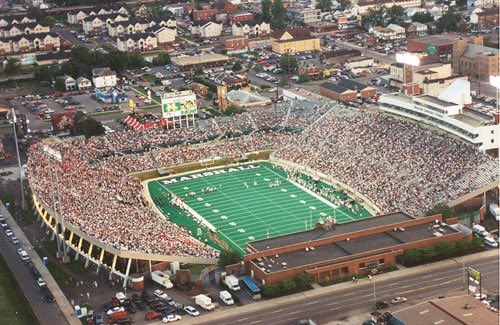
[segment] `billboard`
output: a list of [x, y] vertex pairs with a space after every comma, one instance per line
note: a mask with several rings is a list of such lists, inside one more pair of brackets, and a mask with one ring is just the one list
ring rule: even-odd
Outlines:
[[194, 92], [190, 90], [186, 91], [176, 92], [166, 94], [161, 98], [162, 114], [164, 118], [177, 117], [188, 115], [196, 114], [197, 110], [197, 105], [196, 96]]

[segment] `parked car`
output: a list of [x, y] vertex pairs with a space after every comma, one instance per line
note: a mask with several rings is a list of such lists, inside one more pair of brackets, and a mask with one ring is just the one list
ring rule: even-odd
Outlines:
[[6, 235], [10, 237], [11, 236], [13, 236], [13, 233], [11, 229], [10, 228], [6, 228], [4, 231]]
[[56, 302], [55, 301], [55, 299], [53, 295], [50, 290], [49, 290], [47, 286], [42, 286], [41, 289], [42, 295], [42, 299], [47, 302], [50, 303]]
[[148, 320], [152, 320], [157, 319], [162, 317], [162, 314], [154, 311], [150, 311], [152, 312], [148, 312], [145, 317], [147, 321]]
[[122, 307], [114, 307], [112, 308], [107, 311], [107, 315], [111, 315], [115, 313], [124, 312], [125, 312], [125, 309]]
[[186, 306], [185, 305], [184, 310], [185, 312], [192, 316], [199, 316], [199, 314], [200, 314], [198, 310], [192, 306], [188, 306], [190, 305]]
[[41, 287], [46, 286], [46, 284], [44, 280], [42, 279], [44, 278], [38, 278], [36, 282], [37, 282], [38, 286]]
[[162, 319], [163, 324], [164, 323], [168, 323], [177, 321], [182, 319], [183, 318], [179, 315], [175, 314], [170, 314], [168, 315]]
[[154, 295], [159, 298], [166, 300], [168, 297], [168, 295], [161, 290], [159, 289], [158, 289], [154, 291]]
[[22, 260], [29, 260], [29, 257], [27, 253], [23, 248], [20, 248], [17, 250], [18, 254]]
[[16, 236], [12, 236], [11, 239], [12, 244], [16, 245], [19, 244], [19, 241], [17, 237]]
[[102, 314], [97, 314], [95, 318], [95, 321], [96, 325], [103, 325], [104, 323], [104, 319]]

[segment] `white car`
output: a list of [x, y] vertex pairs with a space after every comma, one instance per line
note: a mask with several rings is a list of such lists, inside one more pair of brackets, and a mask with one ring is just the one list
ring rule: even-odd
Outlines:
[[183, 318], [179, 315], [175, 314], [168, 314], [167, 316], [162, 319], [163, 324], [164, 323], [167, 323], [174, 322], [178, 320], [180, 320]]
[[29, 260], [29, 257], [27, 253], [24, 249], [20, 248], [17, 250], [18, 254], [22, 260]]
[[11, 237], [11, 240], [12, 244], [17, 245], [15, 244], [19, 244], [19, 241], [17, 237], [16, 236], [12, 236], [14, 237]]
[[168, 295], [161, 290], [160, 291], [159, 289], [154, 291], [154, 295], [159, 298], [166, 300], [168, 297]]
[[6, 229], [5, 232], [6, 235], [10, 237], [11, 236], [13, 236], [13, 233], [11, 229]]
[[407, 302], [407, 298], [403, 297], [395, 297], [395, 298], [391, 300], [391, 304], [398, 304], [402, 303]]
[[485, 238], [484, 236], [484, 243], [488, 246], [495, 248], [497, 248], [499, 245], [495, 240], [494, 238], [490, 236], [486, 236]]
[[117, 312], [120, 312], [125, 311], [124, 307], [115, 307], [107, 311], [107, 314], [108, 316], [113, 314]]
[[41, 287], [46, 286], [46, 284], [42, 278], [38, 278], [36, 282], [37, 282], [38, 286]]
[[185, 306], [184, 309], [185, 312], [192, 316], [198, 316], [200, 314], [198, 310], [195, 308], [191, 306]]

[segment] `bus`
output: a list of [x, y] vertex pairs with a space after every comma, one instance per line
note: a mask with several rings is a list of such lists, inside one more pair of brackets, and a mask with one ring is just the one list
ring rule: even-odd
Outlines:
[[252, 277], [248, 276], [243, 276], [242, 281], [244, 290], [250, 295], [253, 300], [256, 300], [261, 299], [261, 291], [258, 284]]

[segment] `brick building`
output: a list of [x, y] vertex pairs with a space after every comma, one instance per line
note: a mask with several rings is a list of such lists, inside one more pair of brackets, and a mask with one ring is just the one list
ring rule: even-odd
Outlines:
[[455, 40], [453, 46], [453, 73], [467, 75], [481, 80], [488, 81], [490, 75], [498, 75], [500, 69], [499, 60], [500, 54], [498, 49], [483, 46], [483, 38], [480, 36], [467, 39], [463, 39], [463, 38]]
[[215, 20], [215, 16], [219, 13], [219, 9], [208, 9], [206, 10], [194, 10], [192, 13], [194, 23], [195, 22], [206, 21], [210, 21]]
[[371, 98], [375, 96], [377, 92], [377, 89], [373, 87], [368, 86], [352, 80], [340, 80], [339, 85], [348, 89], [356, 91], [360, 96], [362, 98]]
[[471, 23], [476, 25], [477, 28], [490, 28], [494, 27], [499, 26], [499, 8], [497, 7], [493, 7], [493, 8], [480, 12], [476, 13], [472, 13], [470, 16], [470, 21]]
[[323, 52], [321, 56], [321, 61], [326, 64], [336, 64], [341, 63], [346, 61], [350, 58], [353, 57], [357, 57], [361, 56], [361, 52], [358, 50], [354, 50], [342, 49], [335, 51]]
[[316, 78], [319, 77], [322, 70], [318, 64], [314, 62], [309, 62], [305, 61], [305, 62], [300, 63], [298, 67], [298, 71], [299, 75], [306, 75], [312, 78]]
[[319, 90], [321, 95], [339, 101], [356, 101], [357, 92], [341, 86], [330, 82], [326, 82], [319, 85]]
[[444, 34], [440, 35], [432, 35], [408, 39], [407, 48], [408, 52], [419, 53], [427, 53], [426, 63], [443, 62], [451, 62], [452, 57], [453, 53], [453, 41], [460, 38], [460, 35], [454, 34]]
[[228, 15], [228, 18], [231, 23], [247, 21], [252, 21], [254, 20], [254, 16], [253, 13], [249, 12], [240, 12], [238, 13], [233, 13]]
[[247, 51], [249, 42], [248, 37], [244, 36], [233, 36], [231, 37], [226, 37], [223, 42], [225, 47], [228, 52], [239, 51]]
[[470, 239], [472, 235], [464, 235], [453, 227], [443, 223], [441, 215], [419, 218], [415, 218], [399, 212], [327, 227], [324, 223], [318, 223], [315, 229], [287, 235], [247, 243], [247, 254], [244, 258], [246, 272], [263, 284], [270, 284], [291, 278], [305, 272], [313, 275], [318, 283], [370, 272], [374, 269], [382, 270], [402, 261], [404, 250], [425, 247], [445, 241], [453, 241], [465, 239]]

